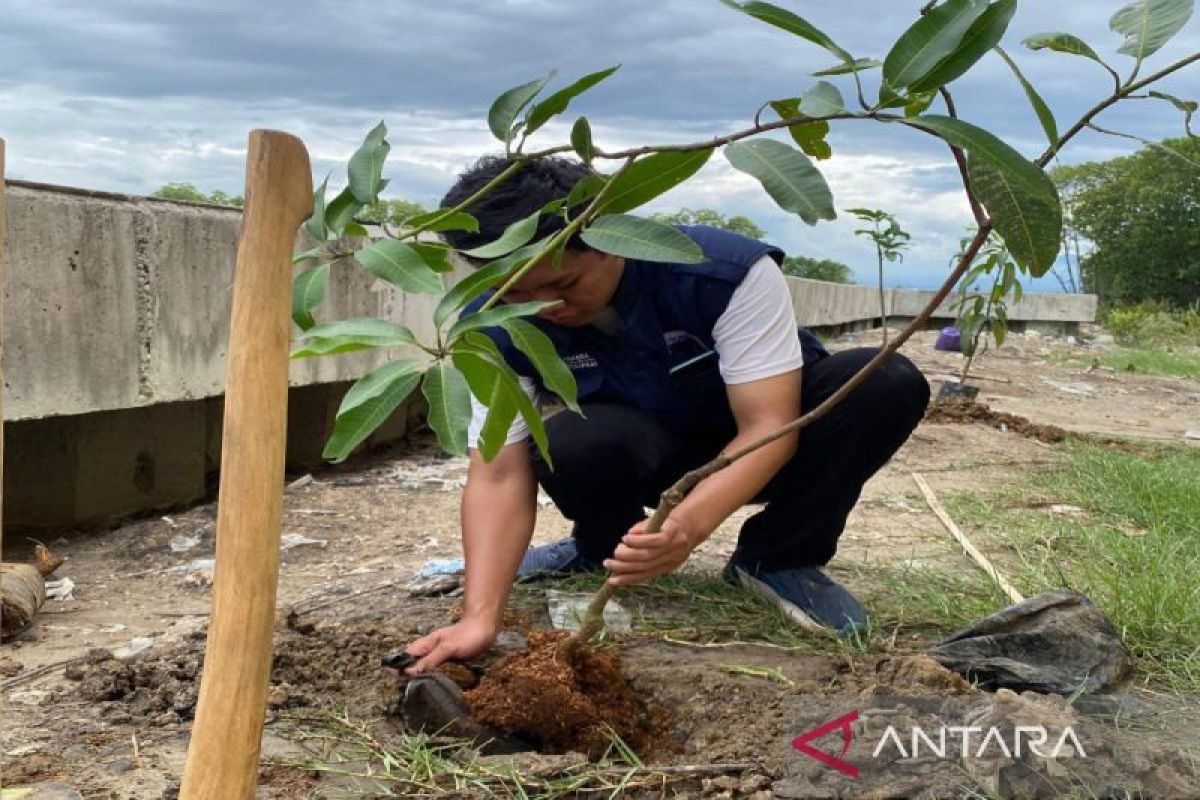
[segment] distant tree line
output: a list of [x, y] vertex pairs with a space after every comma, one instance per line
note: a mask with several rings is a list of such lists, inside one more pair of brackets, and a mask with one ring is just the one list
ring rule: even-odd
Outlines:
[[1084, 290], [1097, 294], [1106, 308], [1151, 302], [1182, 309], [1200, 301], [1200, 139], [1187, 137], [1150, 144], [1132, 155], [1104, 161], [1057, 167], [1051, 173], [1063, 198], [1067, 221], [1065, 250], [1068, 263], [1074, 258]]

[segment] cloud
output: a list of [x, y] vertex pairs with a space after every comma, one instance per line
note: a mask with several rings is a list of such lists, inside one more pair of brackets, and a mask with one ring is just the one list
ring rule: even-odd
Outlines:
[[[331, 171], [334, 186], [344, 181], [344, 164], [371, 125], [386, 119], [393, 148], [388, 170], [395, 193], [431, 206], [472, 159], [497, 147], [484, 125], [487, 106], [500, 91], [558, 68], [557, 87], [585, 73], [620, 62], [621, 71], [574, 102], [566, 117], [540, 132], [534, 146], [562, 143], [576, 114], [588, 114], [601, 147], [610, 148], [700, 140], [743, 127], [765, 99], [798, 95], [814, 82], [809, 73], [834, 61], [823, 49], [731, 10], [715, 0], [611, 0], [571, 3], [542, 0], [448, 0], [440, 2], [343, 2], [135, 0], [47, 0], [36, 4], [0, 0], [0, 134], [7, 139], [11, 177], [144, 194], [167, 182], [188, 181], [207, 190], [241, 191], [246, 133], [257, 126], [298, 133], [309, 146], [318, 180]], [[830, 138], [836, 156], [821, 164], [840, 208], [862, 204], [890, 210], [915, 237], [905, 263], [888, 268], [897, 284], [935, 281], [970, 217], [948, 151], [930, 136], [857, 120], [836, 124]], [[1105, 71], [1086, 59], [1023, 49], [1019, 40], [1035, 31], [1066, 30], [1082, 37], [1125, 72], [1132, 60], [1114, 53], [1120, 39], [1107, 30], [1107, 17], [1123, 2], [1022, 4], [1004, 43], [1066, 126], [1110, 89]], [[873, 253], [846, 218], [812, 228], [776, 208], [755, 183], [716, 157], [696, 180], [656, 202], [655, 208], [707, 206], [755, 218], [787, 250], [846, 261], [865, 280], [872, 274]], [[1027, 155], [1039, 154], [1046, 142], [1028, 103], [1004, 63], [990, 55], [954, 87], [961, 115], [994, 131]], [[881, 57], [922, 3], [890, 0], [856, 0], [836, 7], [814, 3], [798, 10], [854, 54]], [[1139, 100], [1103, 113], [1101, 124], [1154, 139], [1182, 132], [1180, 114], [1166, 104]], [[1136, 144], [1085, 132], [1063, 156], [1068, 161], [1102, 159], [1134, 151]], [[1142, 70], [1144, 74], [1200, 46], [1194, 21]], [[1189, 96], [1195, 74], [1169, 78], [1162, 90]], [[873, 98], [879, 77], [867, 74], [865, 91]], [[837, 79], [849, 97], [853, 82]]]

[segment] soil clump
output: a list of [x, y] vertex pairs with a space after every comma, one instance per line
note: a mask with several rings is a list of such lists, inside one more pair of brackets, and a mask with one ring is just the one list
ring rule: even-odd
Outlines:
[[986, 404], [964, 399], [938, 400], [931, 404], [925, 416], [925, 422], [948, 424], [982, 424], [1001, 430], [1013, 432], [1046, 443], [1057, 443], [1063, 441], [1068, 434], [1065, 430], [1056, 426], [1039, 424], [1022, 417], [1004, 412], [994, 411]]
[[503, 657], [488, 669], [478, 686], [465, 694], [475, 721], [510, 735], [533, 739], [542, 753], [585, 752], [591, 760], [600, 758], [611, 745], [614, 731], [634, 751], [644, 758], [669, 749], [668, 712], [642, 700], [624, 675], [620, 657], [613, 651], [562, 647], [569, 634], [562, 631], [539, 630], [529, 633], [528, 650]]

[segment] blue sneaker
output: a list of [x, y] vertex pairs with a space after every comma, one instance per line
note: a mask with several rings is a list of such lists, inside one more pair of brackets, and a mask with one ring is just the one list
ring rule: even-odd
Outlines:
[[866, 611], [858, 600], [846, 589], [815, 567], [806, 567], [752, 571], [746, 567], [738, 565], [731, 560], [724, 572], [725, 579], [765, 598], [777, 607], [789, 618], [805, 629], [817, 633], [828, 634], [832, 632], [845, 635], [866, 629], [868, 623]]
[[529, 547], [518, 568], [517, 576], [518, 580], [527, 580], [543, 575], [560, 574], [598, 569], [598, 565], [593, 564], [579, 555], [575, 541], [571, 536], [549, 544]]

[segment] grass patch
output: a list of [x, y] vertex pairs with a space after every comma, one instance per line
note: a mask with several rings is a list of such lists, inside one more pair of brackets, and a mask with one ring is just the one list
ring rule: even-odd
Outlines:
[[[1200, 515], [1200, 452], [1187, 448], [1160, 448], [1148, 456], [1135, 455], [1083, 442], [1072, 446], [1062, 467], [1040, 474], [1018, 495], [1012, 493], [991, 498], [957, 497], [947, 503], [953, 516], [990, 539], [1013, 546], [1017, 565], [1009, 568], [1011, 581], [1028, 594], [1056, 587], [1071, 587], [1090, 597], [1109, 615], [1140, 663], [1141, 673], [1152, 683], [1187, 692], [1200, 692]], [[1078, 515], [1049, 513], [1043, 506], [1049, 501], [1074, 505], [1084, 511]]]
[[[473, 747], [421, 734], [398, 734], [379, 724], [378, 720], [352, 718], [342, 710], [316, 714], [293, 714], [282, 718], [281, 735], [302, 747], [306, 755], [266, 758], [266, 762], [324, 776], [337, 797], [370, 797], [437, 798], [473, 796], [522, 798], [540, 800], [585, 796], [619, 797], [638, 789], [666, 792], [676, 782], [697, 780], [705, 771], [646, 766], [614, 731], [606, 754], [596, 762], [564, 757], [562, 761], [548, 763], [519, 755], [510, 758], [481, 756]], [[720, 774], [729, 770], [717, 764], [707, 774]], [[726, 765], [735, 772], [740, 765]]]
[[[829, 644], [800, 629], [771, 604], [741, 588], [727, 583], [717, 575], [687, 572], [663, 576], [649, 583], [622, 588], [615, 598], [632, 616], [635, 630], [664, 638], [700, 645], [718, 645], [733, 642], [751, 643], [798, 650], [816, 650], [827, 648]], [[566, 592], [593, 593], [601, 586], [604, 576], [600, 573], [581, 573], [527, 584], [517, 584], [513, 601], [519, 606], [545, 609], [545, 590], [551, 588]]]
[[1195, 379], [1200, 379], [1200, 350], [1192, 349], [1171, 350], [1170, 349], [1125, 349], [1113, 354], [1102, 356], [1101, 363], [1119, 372], [1128, 372]]

